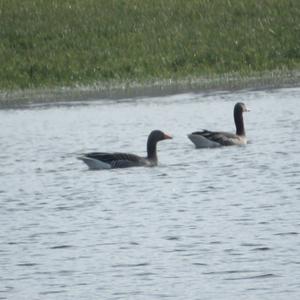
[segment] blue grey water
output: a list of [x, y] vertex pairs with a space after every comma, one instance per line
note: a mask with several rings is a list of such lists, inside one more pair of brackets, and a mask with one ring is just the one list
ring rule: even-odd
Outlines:
[[[0, 299], [239, 299], [300, 299], [300, 87], [273, 90], [196, 93], [134, 99], [92, 101], [54, 104], [33, 105], [17, 109], [0, 109]], [[155, 168], [135, 168], [98, 171], [89, 171], [83, 163], [76, 159], [78, 153], [93, 151], [122, 151], [145, 155], [147, 134], [153, 129], [161, 129], [173, 135], [175, 139], [159, 142], [159, 165]], [[245, 115], [246, 132], [251, 143], [245, 146], [229, 147], [214, 149], [196, 149], [186, 136], [190, 132], [203, 129], [234, 131], [232, 111], [236, 101], [243, 101], [252, 111]]]

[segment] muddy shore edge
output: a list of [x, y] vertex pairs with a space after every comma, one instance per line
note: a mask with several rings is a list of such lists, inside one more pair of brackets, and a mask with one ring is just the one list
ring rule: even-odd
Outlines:
[[281, 72], [269, 72], [262, 74], [244, 77], [236, 75], [226, 75], [217, 77], [195, 78], [189, 78], [181, 80], [173, 80], [153, 81], [145, 83], [126, 82], [120, 83], [115, 82], [105, 83], [99, 83], [87, 86], [65, 87], [59, 87], [51, 89], [29, 89], [13, 91], [0, 91], [0, 109], [7, 108], [17, 108], [35, 104], [80, 101], [105, 100], [121, 99], [145, 97], [160, 97], [170, 95], [193, 92], [195, 93], [226, 90], [230, 91], [248, 89], [256, 90], [263, 89], [273, 89], [300, 86], [300, 71]]

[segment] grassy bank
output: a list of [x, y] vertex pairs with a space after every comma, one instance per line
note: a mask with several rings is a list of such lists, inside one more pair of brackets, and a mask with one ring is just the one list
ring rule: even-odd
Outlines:
[[75, 0], [71, 1], [47, 0], [3, 0], [0, 4], [0, 90], [9, 90], [31, 88], [83, 85], [98, 82], [124, 82], [133, 81], [141, 83], [153, 80], [168, 79], [182, 79], [188, 77], [217, 76], [228, 73], [237, 72], [241, 77], [268, 70], [294, 70], [300, 68], [300, 1], [292, 0], [226, 0], [222, 1], [212, 0], [144, 0]]

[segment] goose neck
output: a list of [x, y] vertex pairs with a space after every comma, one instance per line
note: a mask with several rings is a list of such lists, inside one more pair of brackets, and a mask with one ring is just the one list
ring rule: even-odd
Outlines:
[[236, 134], [240, 136], [245, 136], [245, 130], [243, 116], [243, 112], [238, 110], [235, 110], [234, 113], [234, 118], [236, 129]]

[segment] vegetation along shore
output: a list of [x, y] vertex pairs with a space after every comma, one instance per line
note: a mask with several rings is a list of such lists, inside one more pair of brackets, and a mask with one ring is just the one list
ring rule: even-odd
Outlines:
[[300, 63], [300, 1], [290, 0], [223, 0], [156, 0], [152, 1], [126, 0], [72, 0], [67, 1], [49, 0], [3, 0], [0, 5], [0, 89], [2, 96], [18, 90], [86, 86], [100, 86], [105, 87], [130, 85], [134, 83], [140, 85], [158, 82], [172, 82], [208, 78], [229, 78], [231, 73], [237, 78], [258, 77], [267, 72], [279, 74], [298, 74]]

